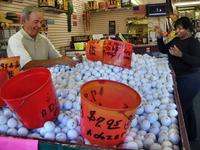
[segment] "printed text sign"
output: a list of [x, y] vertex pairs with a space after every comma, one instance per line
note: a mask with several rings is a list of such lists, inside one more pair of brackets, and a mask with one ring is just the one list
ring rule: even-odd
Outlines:
[[118, 41], [112, 40], [94, 40], [88, 42], [86, 48], [86, 55], [89, 60], [96, 61], [102, 61], [103, 63], [117, 66], [126, 68], [130, 68], [131, 67], [132, 51], [133, 47], [132, 44], [125, 42]]

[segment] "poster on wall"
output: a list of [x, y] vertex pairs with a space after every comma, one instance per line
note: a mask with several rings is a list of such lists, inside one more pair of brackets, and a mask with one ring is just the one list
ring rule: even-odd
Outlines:
[[115, 21], [109, 21], [109, 35], [115, 35], [116, 31], [116, 25]]
[[77, 21], [73, 21], [73, 26], [77, 26]]
[[77, 20], [77, 15], [72, 15], [73, 23], [72, 21], [73, 25], [73, 26], [77, 26], [78, 25]]

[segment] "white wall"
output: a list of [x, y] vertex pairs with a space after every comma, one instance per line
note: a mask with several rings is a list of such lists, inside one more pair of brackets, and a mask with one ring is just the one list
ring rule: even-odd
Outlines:
[[[77, 15], [77, 26], [72, 27], [72, 32], [68, 32], [67, 29], [67, 17], [65, 13], [63, 13], [49, 12], [51, 11], [45, 12], [45, 18], [48, 19], [54, 19], [55, 23], [56, 24], [50, 25], [48, 27], [49, 31], [48, 32], [48, 37], [54, 45], [57, 48], [69, 45], [69, 44], [71, 40], [71, 36], [76, 35], [83, 35], [84, 33], [83, 23], [82, 18], [82, 13], [84, 9], [84, 2], [80, 0], [73, 0], [73, 2], [75, 10], [74, 14]], [[10, 11], [17, 12], [21, 12], [24, 7], [28, 5], [38, 5], [38, 0], [23, 0], [23, 3], [21, 3], [13, 1], [12, 3], [10, 2], [8, 2], [0, 1], [0, 12], [1, 12], [5, 13]]]
[[[48, 37], [55, 46], [57, 48], [69, 45], [71, 40], [71, 36], [88, 34], [101, 33], [108, 34], [108, 24], [109, 20], [115, 20], [116, 22], [116, 32], [126, 33], [126, 18], [134, 16], [131, 10], [118, 10], [110, 12], [92, 13], [90, 15], [90, 30], [86, 32], [84, 30], [83, 20], [82, 15], [85, 8], [85, 7], [84, 3], [88, 1], [86, 0], [73, 0], [74, 7], [75, 11], [74, 14], [77, 15], [77, 26], [72, 26], [72, 32], [68, 32], [67, 29], [67, 17], [65, 13], [46, 12], [45, 15], [46, 18], [53, 19], [55, 20], [55, 24], [51, 25], [49, 25]], [[38, 0], [23, 0], [23, 3], [15, 2], [15, 1], [11, 3], [9, 2], [0, 1], [0, 12], [7, 13], [5, 12], [12, 11], [21, 12], [24, 7], [28, 5], [37, 5]], [[156, 24], [156, 22], [162, 26], [164, 29], [165, 25], [165, 18], [161, 17], [159, 18], [150, 18], [150, 22]], [[148, 0], [148, 3], [153, 3], [164, 2], [164, 0], [154, 0], [152, 1]], [[100, 1], [102, 0], [97, 0]]]
[[[100, 33], [107, 34], [109, 33], [109, 22], [110, 20], [114, 20], [116, 23], [116, 33], [127, 33], [127, 31], [126, 22], [127, 18], [131, 18], [135, 16], [134, 15], [131, 9], [118, 9], [120, 10], [102, 12], [94, 12], [90, 13], [90, 29], [88, 32], [88, 34]], [[158, 25], [161, 26], [162, 29], [165, 30], [165, 25], [166, 27], [165, 20], [166, 22], [166, 17], [150, 17], [148, 18], [150, 26], [154, 25]]]

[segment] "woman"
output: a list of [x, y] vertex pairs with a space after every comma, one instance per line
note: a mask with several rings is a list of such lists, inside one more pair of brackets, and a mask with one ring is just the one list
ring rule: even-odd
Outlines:
[[[186, 127], [188, 126], [188, 122], [190, 111], [192, 108], [192, 101], [193, 99], [197, 94], [200, 90], [200, 42], [196, 39], [194, 38], [193, 33], [193, 27], [191, 22], [189, 18], [185, 17], [181, 17], [176, 21], [174, 25], [176, 33], [176, 37], [168, 43], [166, 44], [163, 42], [162, 33], [161, 29], [157, 27], [155, 30], [156, 31], [158, 48], [161, 52], [169, 54], [168, 55], [169, 61], [175, 71], [178, 89], [179, 94], [183, 112], [186, 123]], [[191, 136], [189, 132], [189, 137], [191, 138], [192, 134]]]

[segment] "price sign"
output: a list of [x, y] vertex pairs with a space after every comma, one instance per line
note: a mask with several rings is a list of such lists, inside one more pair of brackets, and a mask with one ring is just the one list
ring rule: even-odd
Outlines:
[[103, 52], [104, 40], [92, 40], [94, 41], [89, 41], [86, 45], [86, 55], [89, 60], [96, 61], [102, 61], [103, 59]]
[[9, 77], [13, 77], [14, 76], [20, 72], [20, 65], [19, 63], [20, 57], [18, 56], [15, 57], [3, 58], [0, 59], [0, 69], [6, 70], [8, 73]]
[[112, 40], [92, 40], [94, 41], [89, 41], [86, 46], [86, 55], [89, 60], [96, 61], [102, 61], [103, 63], [117, 66], [126, 68], [130, 68], [131, 67], [132, 53], [133, 45], [127, 42], [124, 42]]
[[140, 105], [141, 99], [138, 93], [131, 88], [121, 83], [109, 80], [93, 80], [83, 84], [80, 91], [81, 95], [81, 116], [80, 120], [81, 132], [83, 136], [87, 139], [93, 144], [104, 146], [112, 146], [121, 143], [124, 139], [127, 131], [129, 127], [135, 112], [138, 106]]
[[132, 52], [132, 48], [133, 48], [132, 44], [125, 42], [118, 41], [112, 40], [106, 40], [104, 44], [104, 54], [103, 63], [114, 65], [127, 68], [130, 68], [131, 66]]

